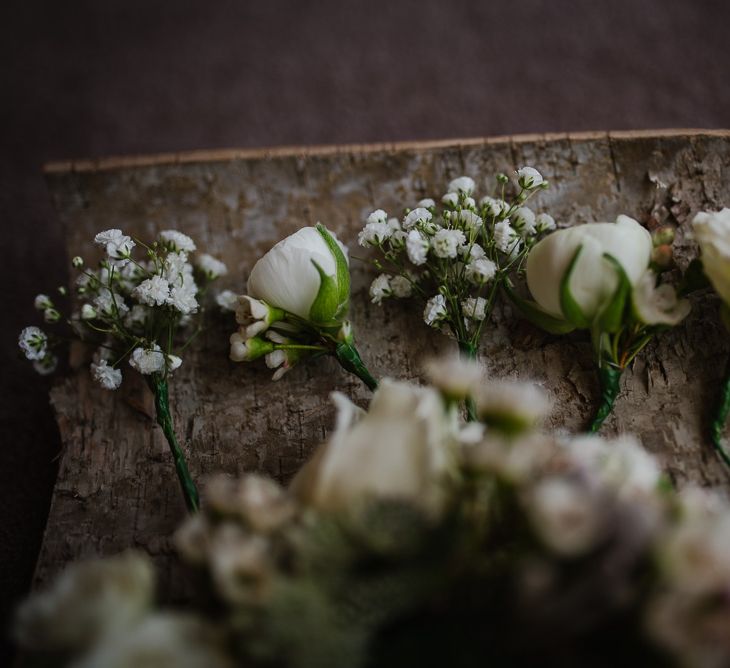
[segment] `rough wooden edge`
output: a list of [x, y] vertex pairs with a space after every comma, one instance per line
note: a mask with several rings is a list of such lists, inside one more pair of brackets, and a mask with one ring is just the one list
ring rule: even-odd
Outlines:
[[54, 174], [72, 172], [91, 172], [172, 164], [202, 163], [220, 161], [308, 156], [324, 156], [336, 154], [363, 154], [385, 151], [389, 152], [485, 145], [514, 144], [562, 140], [583, 141], [599, 139], [636, 139], [656, 137], [673, 137], [704, 136], [730, 137], [730, 129], [679, 129], [666, 129], [617, 131], [593, 131], [565, 133], [524, 134], [489, 137], [359, 144], [267, 147], [258, 148], [198, 150], [144, 155], [118, 156], [96, 159], [81, 159], [49, 162], [42, 167], [45, 174]]

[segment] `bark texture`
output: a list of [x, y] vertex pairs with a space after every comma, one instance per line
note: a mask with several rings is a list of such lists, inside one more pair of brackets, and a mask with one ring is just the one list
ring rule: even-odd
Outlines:
[[[322, 221], [355, 250], [357, 232], [367, 214], [377, 206], [394, 213], [426, 196], [440, 196], [451, 178], [465, 173], [477, 179], [479, 196], [491, 192], [494, 174], [526, 164], [537, 166], [553, 185], [539, 196], [534, 208], [550, 212], [561, 225], [612, 219], [622, 212], [650, 225], [657, 221], [677, 225], [677, 262], [684, 268], [696, 249], [687, 234], [690, 220], [699, 209], [730, 205], [730, 132], [660, 132], [515, 137], [437, 143], [193, 154], [51, 165], [46, 176], [66, 234], [68, 256], [92, 257], [91, 239], [98, 230], [116, 227], [145, 238], [172, 226], [192, 235], [201, 249], [223, 258], [231, 272], [219, 285], [243, 292], [247, 275], [256, 259], [274, 243], [301, 226]], [[36, 578], [43, 583], [71, 559], [136, 547], [146, 549], [157, 559], [166, 578], [162, 588], [178, 594], [183, 590], [171, 561], [170, 534], [186, 514], [169, 452], [153, 417], [152, 395], [130, 369], [119, 393], [100, 392], [79, 361], [74, 374], [55, 387], [52, 397], [65, 447]], [[332, 427], [334, 413], [327, 394], [340, 389], [365, 406], [370, 395], [358, 379], [345, 375], [331, 359], [299, 367], [275, 384], [264, 364], [234, 364], [227, 359], [228, 339], [234, 320], [208, 310], [206, 331], [195, 343], [170, 384], [170, 398], [176, 427], [194, 477], [201, 482], [207, 474], [260, 471], [286, 482]], [[694, 310], [684, 325], [652, 343], [622, 379], [622, 393], [603, 433], [633, 432], [659, 457], [674, 481], [727, 486], [730, 477], [710, 446], [706, 431], [730, 345], [719, 319], [716, 299], [706, 294], [694, 298]], [[581, 333], [559, 338], [541, 333], [502, 304], [482, 342], [480, 354], [493, 377], [533, 378], [550, 392], [556, 406], [547, 426], [572, 432], [585, 428], [600, 396], [588, 337]], [[373, 274], [369, 266], [353, 260], [352, 318], [360, 352], [374, 375], [418, 379], [422, 359], [456, 344], [422, 324], [420, 309], [404, 301], [372, 306], [366, 293]]]

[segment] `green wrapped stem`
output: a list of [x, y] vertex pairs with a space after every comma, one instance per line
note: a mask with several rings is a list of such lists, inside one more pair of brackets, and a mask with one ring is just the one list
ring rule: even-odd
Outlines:
[[601, 402], [597, 411], [589, 428], [589, 433], [595, 433], [599, 431], [603, 423], [611, 413], [620, 390], [620, 381], [623, 370], [613, 366], [603, 366], [599, 368], [599, 377], [601, 392]]
[[336, 345], [334, 354], [342, 367], [346, 370], [354, 374], [363, 381], [368, 388], [372, 391], [376, 390], [378, 386], [377, 380], [372, 376], [362, 360], [357, 350], [351, 343], [342, 342]]
[[[468, 341], [463, 341], [459, 340], [458, 345], [460, 354], [463, 359], [471, 361], [475, 360], [477, 356], [477, 346]], [[465, 401], [465, 406], [467, 415], [467, 419], [469, 422], [476, 421], [477, 417], [476, 407], [473, 397], [469, 396]]]
[[477, 346], [472, 343], [468, 341], [458, 341], [458, 345], [461, 357], [468, 360], [475, 360], [477, 355]]
[[711, 423], [711, 437], [713, 445], [719, 455], [726, 465], [730, 466], [730, 455], [722, 444], [722, 437], [727, 418], [730, 413], [730, 361], [729, 361], [721, 388], [720, 400], [713, 420]]
[[169, 395], [167, 379], [154, 375], [149, 377], [148, 384], [154, 395], [156, 412], [156, 419], [164, 434], [173, 457], [176, 471], [188, 511], [193, 514], [198, 511], [200, 506], [198, 492], [190, 474], [183, 452], [177, 440], [169, 407]]

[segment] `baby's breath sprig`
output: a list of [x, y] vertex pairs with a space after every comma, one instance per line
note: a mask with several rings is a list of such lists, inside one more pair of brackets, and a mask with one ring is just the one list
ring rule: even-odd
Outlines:
[[[64, 319], [60, 309], [47, 294], [39, 294], [35, 300], [35, 307], [42, 311], [47, 323], [71, 328], [65, 335], [47, 333], [35, 326], [24, 328], [19, 339], [19, 346], [40, 374], [47, 374], [55, 370], [57, 359], [54, 349], [68, 339], [77, 339], [98, 347], [90, 367], [92, 378], [105, 390], [116, 390], [122, 383], [122, 366], [125, 361], [144, 377], [155, 398], [156, 418], [170, 447], [188, 511], [199, 510], [198, 494], [176, 436], [169, 406], [169, 377], [182, 363], [181, 353], [199, 332], [202, 310], [201, 301], [209, 283], [228, 272], [223, 263], [208, 254], [197, 254], [192, 264], [190, 259], [197, 246], [189, 236], [174, 230], [162, 231], [157, 239], [148, 245], [115, 229], [96, 234], [94, 242], [104, 247], [105, 255], [96, 269], [88, 268], [81, 256], [73, 257], [72, 265], [78, 272], [74, 290], [78, 309]], [[145, 249], [145, 257], [137, 259], [132, 256], [135, 247]]]
[[525, 205], [534, 194], [548, 187], [548, 183], [535, 168], [523, 167], [516, 172], [517, 191], [512, 199], [507, 196], [508, 176], [499, 173], [496, 178], [496, 197], [486, 196], [477, 202], [474, 197], [476, 185], [472, 178], [464, 176], [452, 180], [439, 206], [433, 199], [420, 200], [414, 209], [406, 209], [403, 218], [390, 217], [382, 208], [370, 214], [359, 236], [360, 246], [376, 248], [382, 255], [372, 262], [381, 272], [370, 285], [370, 297], [377, 305], [387, 298], [416, 298], [424, 304], [423, 318], [426, 324], [439, 329], [455, 338], [464, 357], [475, 358], [484, 326], [489, 320], [501, 285], [510, 273], [521, 271], [525, 257], [540, 235], [555, 228], [555, 221], [546, 213], [537, 214]]

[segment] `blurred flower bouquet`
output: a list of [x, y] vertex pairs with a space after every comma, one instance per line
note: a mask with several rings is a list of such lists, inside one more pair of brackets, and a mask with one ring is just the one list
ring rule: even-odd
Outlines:
[[[532, 212], [524, 203], [547, 184], [537, 169], [518, 169], [514, 197], [507, 195], [507, 176], [497, 176], [498, 196], [474, 200], [476, 184], [469, 176], [452, 180], [439, 205], [426, 199], [397, 219], [378, 209], [369, 216], [358, 242], [380, 253], [374, 262], [383, 272], [370, 285], [370, 299], [415, 298], [422, 302], [425, 322], [455, 338], [460, 353], [428, 363], [424, 388], [388, 379], [378, 383], [360, 358], [349, 321], [350, 281], [348, 251], [325, 226], [305, 227], [277, 244], [252, 268], [245, 296], [222, 292], [217, 302], [235, 312], [238, 328], [230, 338], [230, 359], [239, 362], [263, 359], [277, 379], [305, 358], [331, 355], [375, 392], [367, 412], [336, 391], [337, 427], [286, 488], [259, 475], [211, 480], [202, 509], [187, 520], [174, 537], [181, 558], [195, 575], [198, 596], [181, 610], [159, 609], [154, 603], [154, 571], [145, 556], [133, 553], [71, 566], [48, 591], [34, 595], [19, 611], [15, 628], [17, 640], [52, 665], [225, 667], [235, 665], [308, 667], [534, 665], [613, 665], [629, 657], [650, 665], [730, 666], [730, 508], [725, 498], [697, 488], [674, 491], [651, 455], [633, 438], [557, 437], [537, 430], [551, 403], [534, 385], [487, 380], [475, 359], [480, 337], [501, 290], [535, 324], [556, 335], [582, 329], [589, 333], [601, 381], [602, 401], [589, 430], [597, 431], [614, 406], [621, 374], [655, 336], [681, 323], [690, 310], [684, 294], [710, 284], [721, 297], [721, 316], [728, 325], [730, 211], [698, 213], [693, 224], [703, 257], [688, 269], [678, 291], [662, 275], [671, 260], [672, 230], [649, 232], [628, 216], [558, 230], [549, 214]], [[76, 257], [78, 310], [65, 320], [76, 337], [99, 346], [90, 370], [101, 387], [117, 389], [124, 361], [147, 379], [190, 511], [200, 503], [173, 428], [167, 385], [199, 327], [193, 325], [206, 284], [227, 270], [207, 254], [190, 261], [196, 245], [185, 234], [166, 230], [149, 247], [113, 229], [96, 236], [106, 253], [98, 269], [90, 270]], [[20, 348], [42, 374], [54, 370], [56, 338], [30, 326], [20, 334]], [[726, 379], [712, 426], [713, 445], [729, 464], [721, 433], [730, 408], [730, 381]], [[63, 323], [61, 309], [45, 294], [35, 300], [47, 323]], [[133, 248], [145, 247], [145, 259], [134, 260]]]
[[[137, 666], [153, 655], [157, 666], [359, 666], [533, 664], [609, 665], [630, 656], [650, 665], [722, 666], [730, 662], [730, 549], [730, 513], [726, 501], [695, 488], [677, 494], [665, 483], [653, 458], [632, 438], [607, 441], [594, 437], [560, 440], [533, 430], [547, 403], [531, 385], [482, 382], [473, 371], [472, 382], [457, 384], [464, 362], [448, 361], [430, 366], [431, 388], [384, 380], [366, 413], [338, 394], [339, 415], [336, 431], [286, 489], [257, 475], [212, 480], [204, 511], [188, 520], [175, 537], [183, 559], [203, 575], [200, 601], [182, 612], [154, 608], [152, 568], [142, 556], [129, 555], [72, 566], [49, 591], [36, 595], [20, 609], [15, 634], [26, 647], [73, 666]], [[471, 395], [479, 421], [466, 424], [459, 421], [456, 401]]]

